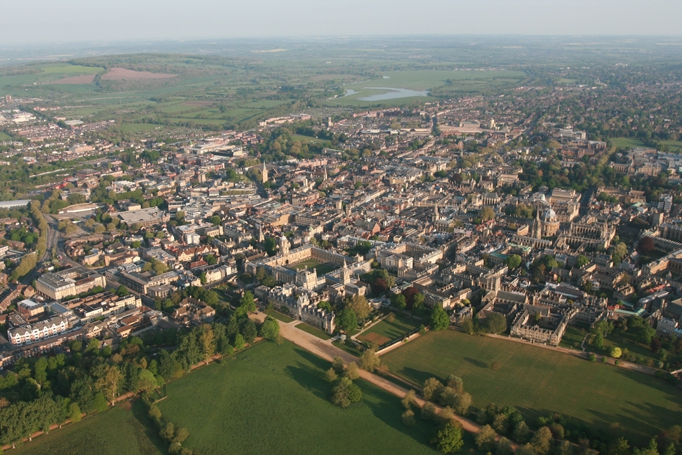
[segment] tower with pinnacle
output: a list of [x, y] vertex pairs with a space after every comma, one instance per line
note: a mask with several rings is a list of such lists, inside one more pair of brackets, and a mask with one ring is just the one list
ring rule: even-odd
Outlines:
[[262, 169], [262, 183], [266, 183], [268, 180], [268, 172], [264, 161]]

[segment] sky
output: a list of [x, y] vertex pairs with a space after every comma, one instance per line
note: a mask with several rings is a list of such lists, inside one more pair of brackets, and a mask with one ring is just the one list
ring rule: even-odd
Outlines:
[[218, 39], [224, 38], [399, 35], [656, 35], [682, 36], [682, 0], [262, 0], [4, 0], [0, 0], [0, 14], [3, 19], [0, 28], [0, 43], [13, 44], [113, 41]]

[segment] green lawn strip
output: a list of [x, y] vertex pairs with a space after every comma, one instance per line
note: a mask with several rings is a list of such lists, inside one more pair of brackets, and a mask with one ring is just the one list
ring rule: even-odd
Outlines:
[[[240, 353], [221, 365], [211, 365], [168, 385], [169, 398], [158, 404], [164, 417], [189, 430], [190, 435], [183, 445], [203, 455], [224, 454], [229, 447], [229, 453], [252, 454], [325, 454], [331, 453], [424, 454], [436, 454], [427, 442], [435, 428], [434, 424], [417, 419], [416, 427], [406, 427], [401, 420], [402, 407], [398, 398], [383, 390], [361, 380], [356, 381], [364, 393], [364, 402], [346, 409], [338, 408], [329, 402], [328, 397], [331, 386], [323, 379], [324, 371], [329, 368], [329, 363], [286, 341], [281, 347], [273, 343], [262, 343], [247, 352]], [[466, 434], [463, 453], [468, 453], [473, 446], [471, 435]]]
[[346, 340], [346, 341], [337, 340], [331, 343], [341, 349], [354, 356], [359, 357], [362, 355], [362, 351], [356, 348], [350, 341]]
[[269, 310], [265, 313], [272, 317], [276, 319], [285, 323], [288, 323], [294, 321], [295, 319], [288, 316], [275, 310]]
[[[652, 436], [677, 423], [682, 412], [682, 392], [664, 381], [649, 375], [612, 366], [594, 363], [551, 350], [493, 338], [471, 336], [452, 331], [427, 334], [381, 357], [392, 373], [419, 384], [432, 376], [443, 380], [451, 373], [463, 378], [466, 390], [472, 395], [476, 407], [484, 407], [490, 403], [515, 406], [524, 414], [530, 423], [554, 411], [590, 426], [612, 432], [615, 422], [620, 426], [620, 432], [635, 444], [645, 444]], [[499, 363], [501, 367], [497, 372], [489, 368], [493, 361]]]
[[332, 338], [332, 337], [323, 331], [309, 325], [305, 323], [302, 323], [295, 326], [296, 328], [313, 335], [319, 338], [324, 340], [328, 340]]

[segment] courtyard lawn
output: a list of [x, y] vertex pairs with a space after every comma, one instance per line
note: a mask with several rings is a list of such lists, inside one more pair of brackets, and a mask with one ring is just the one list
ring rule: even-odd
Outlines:
[[316, 269], [318, 276], [323, 275], [337, 269], [338, 265], [331, 263], [323, 263], [314, 259], [307, 259], [307, 260], [299, 262], [288, 267], [293, 270], [300, 270], [305, 268], [312, 269]]
[[[329, 403], [328, 396], [331, 386], [323, 378], [324, 371], [329, 368], [330, 364], [286, 341], [281, 347], [273, 343], [262, 343], [221, 364], [210, 365], [168, 385], [168, 399], [158, 403], [164, 417], [189, 430], [190, 436], [183, 445], [203, 455], [214, 455], [227, 453], [252, 454], [399, 454], [436, 454], [427, 444], [434, 424], [418, 419], [415, 427], [407, 427], [401, 421], [402, 408], [398, 398], [361, 380], [357, 381], [364, 393], [364, 402], [344, 410]], [[472, 448], [472, 436], [467, 434], [462, 454]]]
[[358, 336], [358, 339], [369, 342], [374, 342], [381, 346], [386, 343], [403, 336], [418, 326], [417, 325], [416, 321], [400, 316], [396, 316], [394, 320], [390, 322], [385, 318], [380, 322], [367, 330]]
[[305, 323], [300, 323], [294, 327], [303, 331], [313, 335], [319, 338], [324, 340], [328, 340], [332, 338], [331, 336], [326, 333], [322, 330], [316, 328]]
[[[381, 357], [392, 373], [419, 384], [431, 376], [444, 380], [450, 373], [462, 377], [467, 391], [472, 395], [475, 406], [479, 408], [491, 403], [516, 406], [530, 422], [551, 412], [557, 412], [597, 428], [607, 430], [616, 426], [628, 439], [637, 444], [644, 444], [663, 429], [679, 423], [679, 417], [682, 412], [682, 391], [655, 377], [617, 367], [590, 362], [570, 355], [506, 340], [466, 335], [456, 331], [444, 331], [425, 335]], [[489, 368], [492, 362], [497, 362], [502, 366], [497, 372]]]
[[49, 434], [39, 437], [19, 448], [10, 452], [16, 455], [90, 455], [95, 453], [106, 455], [154, 455], [166, 453], [166, 444], [160, 439], [148, 420], [146, 411], [142, 403], [138, 402], [129, 410], [116, 407], [78, 422], [53, 431]]
[[579, 350], [581, 350], [581, 345], [587, 333], [585, 329], [573, 326], [569, 326], [566, 331], [560, 343], [561, 347]]

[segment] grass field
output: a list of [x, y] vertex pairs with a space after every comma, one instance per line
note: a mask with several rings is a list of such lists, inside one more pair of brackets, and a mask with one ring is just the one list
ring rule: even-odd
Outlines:
[[380, 345], [381, 345], [400, 337], [417, 327], [416, 321], [400, 316], [396, 316], [392, 323], [385, 318], [380, 322], [369, 329], [361, 333], [358, 337], [358, 339], [370, 342], [375, 342]]
[[295, 326], [298, 329], [313, 335], [321, 339], [326, 340], [333, 338], [324, 331], [311, 326], [305, 323], [302, 323]]
[[[514, 405], [532, 422], [539, 416], [555, 412], [578, 419], [591, 426], [608, 430], [616, 422], [630, 441], [642, 444], [663, 429], [678, 423], [682, 410], [682, 391], [661, 380], [648, 375], [611, 366], [592, 363], [572, 356], [514, 342], [490, 338], [470, 336], [452, 330], [426, 335], [381, 357], [393, 373], [418, 384], [433, 376], [444, 379], [451, 373], [463, 378], [466, 390], [472, 395], [475, 407], [482, 407], [492, 402], [501, 405]], [[501, 363], [499, 371], [490, 370], [489, 365], [493, 362]]]
[[613, 145], [618, 148], [631, 148], [646, 147], [639, 139], [631, 138], [620, 137], [618, 138], [611, 138], [610, 140]]
[[94, 74], [101, 72], [105, 69], [101, 67], [95, 67], [79, 65], [65, 64], [47, 64], [41, 66], [43, 73], [63, 75]]
[[165, 445], [150, 428], [144, 408], [141, 403], [136, 403], [131, 412], [117, 407], [54, 431], [48, 435], [42, 436], [16, 450], [11, 451], [12, 454], [21, 455], [90, 455], [94, 453], [108, 455], [153, 455], [166, 453]]
[[[611, 143], [616, 147], [623, 148], [635, 148], [642, 147], [646, 148], [647, 146], [637, 138], [630, 138], [620, 137], [610, 139]], [[666, 141], [658, 141], [661, 146], [667, 146], [671, 152], [678, 152], [682, 151], [682, 141], [676, 141], [668, 140]]]
[[[262, 343], [236, 356], [233, 360], [203, 368], [167, 386], [169, 398], [161, 402], [159, 406], [164, 416], [189, 430], [190, 436], [183, 445], [203, 455], [231, 453], [250, 454], [370, 454], [436, 454], [427, 444], [433, 425], [418, 419], [416, 427], [407, 427], [402, 424], [400, 416], [402, 411], [398, 398], [362, 381], [358, 382], [364, 393], [363, 403], [345, 410], [334, 406], [327, 400], [330, 386], [323, 378], [323, 372], [330, 367], [328, 363], [286, 341], [281, 347], [271, 343]], [[463, 454], [473, 445], [468, 434]]]
[[0, 141], [4, 141], [11, 140], [11, 137], [5, 133], [1, 132], [0, 133]]

